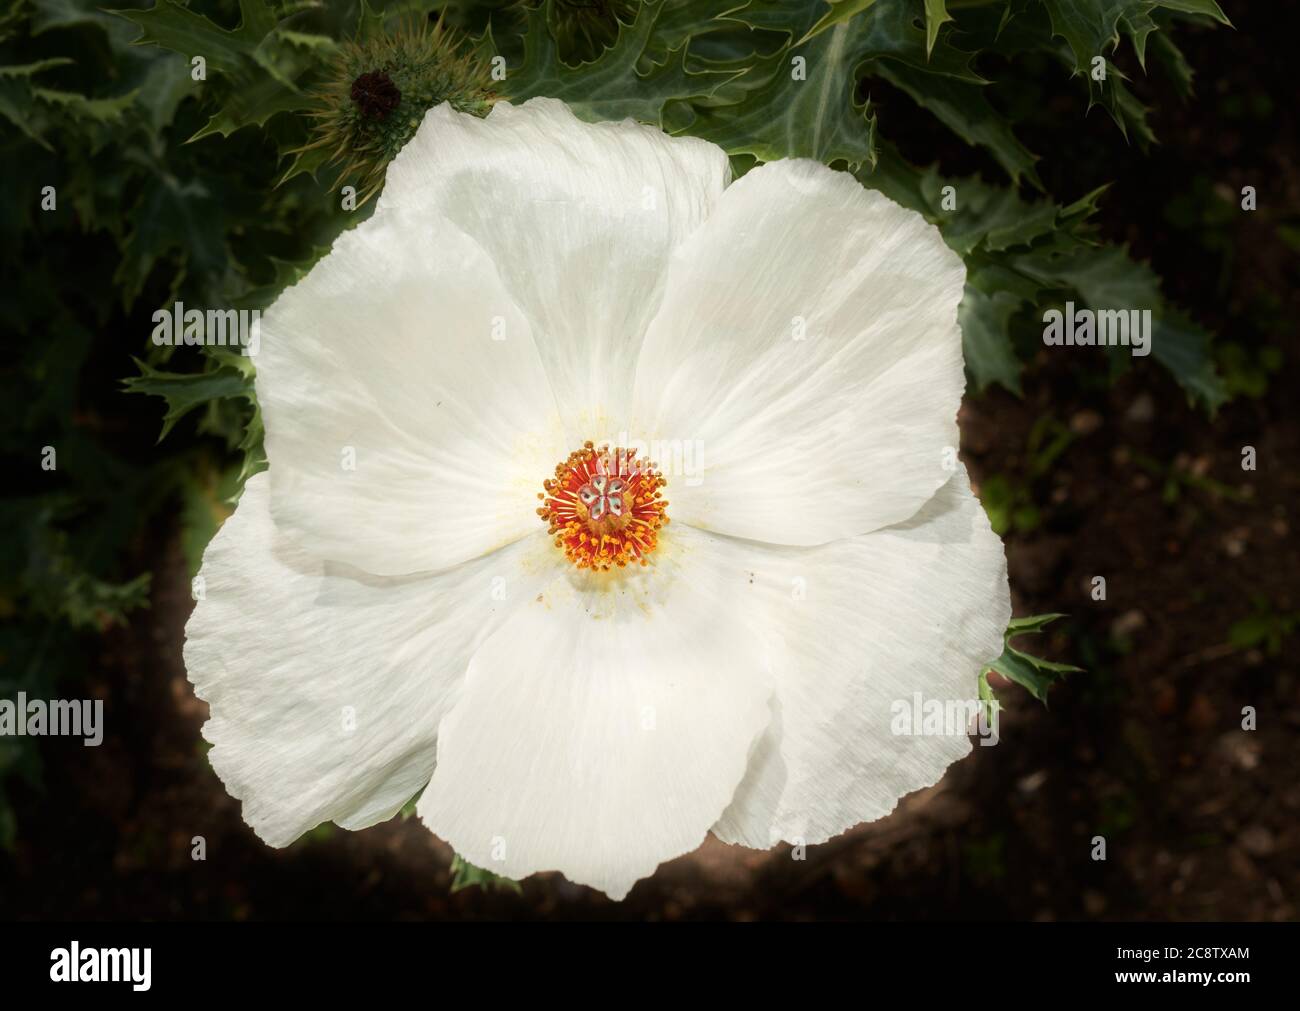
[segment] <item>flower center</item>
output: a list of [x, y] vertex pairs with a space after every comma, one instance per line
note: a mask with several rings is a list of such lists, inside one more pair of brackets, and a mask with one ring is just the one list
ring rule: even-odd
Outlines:
[[537, 496], [544, 501], [537, 513], [547, 523], [556, 545], [577, 568], [605, 571], [636, 562], [647, 565], [646, 557], [656, 548], [659, 528], [668, 522], [666, 500], [661, 499], [661, 490], [667, 483], [654, 463], [636, 460], [636, 449], [596, 447], [590, 440], [555, 467], [555, 477], [543, 482], [544, 491]]
[[363, 116], [377, 120], [383, 120], [397, 107], [401, 100], [401, 92], [388, 74], [382, 71], [372, 71], [360, 75], [353, 82], [350, 91], [350, 97]]

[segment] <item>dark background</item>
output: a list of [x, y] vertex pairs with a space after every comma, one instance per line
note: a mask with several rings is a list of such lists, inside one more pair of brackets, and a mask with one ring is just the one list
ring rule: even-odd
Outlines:
[[[1221, 367], [1239, 394], [1213, 418], [1191, 405], [1163, 370], [1139, 365], [1115, 381], [1077, 368], [1082, 348], [1037, 356], [1020, 399], [998, 389], [968, 398], [962, 414], [963, 454], [977, 483], [1014, 487], [1030, 517], [1005, 538], [1016, 614], [1067, 611], [1041, 644], [1047, 655], [1087, 668], [1053, 691], [1048, 709], [1008, 685], [1000, 746], [977, 749], [935, 788], [907, 798], [894, 814], [792, 858], [787, 846], [764, 854], [708, 842], [701, 851], [669, 863], [619, 905], [551, 874], [524, 881], [521, 894], [449, 889], [449, 850], [411, 818], [352, 834], [325, 826], [281, 852], [258, 842], [206, 762], [199, 731], [207, 707], [194, 698], [181, 662], [182, 630], [191, 605], [176, 510], [163, 510], [130, 549], [135, 570], [153, 572], [150, 607], [93, 642], [80, 692], [105, 700], [108, 737], [93, 750], [70, 738], [41, 741], [42, 784], [15, 781], [8, 789], [18, 829], [12, 850], [0, 853], [0, 916], [23, 919], [508, 918], [1275, 919], [1296, 918], [1300, 800], [1296, 743], [1300, 714], [1294, 631], [1300, 621], [1296, 538], [1300, 421], [1297, 417], [1297, 252], [1300, 248], [1293, 35], [1280, 21], [1287, 4], [1228, 4], [1236, 28], [1178, 36], [1197, 75], [1197, 96], [1184, 106], [1135, 71], [1133, 89], [1154, 100], [1153, 124], [1162, 143], [1144, 157], [1055, 75], [1044, 76], [1041, 117], [1072, 116], [1075, 130], [1024, 134], [1051, 193], [1078, 194], [1113, 179], [1099, 219], [1105, 234], [1153, 262], [1169, 296], [1217, 333]], [[111, 439], [126, 456], [147, 460], [157, 437], [157, 402], [116, 393], [125, 358], [111, 354], [89, 368], [83, 410], [112, 418]], [[911, 113], [907, 97], [874, 83], [870, 94], [882, 124], [907, 154]], [[955, 144], [943, 169], [963, 173], [986, 168]], [[1275, 372], [1252, 367], [1267, 346], [1284, 352]], [[1257, 187], [1260, 211], [1239, 210], [1243, 185]], [[1108, 860], [1090, 860], [1092, 836], [1108, 838]], [[1107, 600], [1091, 600], [1089, 579], [1106, 576]], [[1241, 730], [1242, 706], [1258, 710], [1258, 730]], [[206, 838], [207, 861], [190, 860], [192, 837]], [[1257, 471], [1240, 468], [1245, 445], [1257, 448]]]

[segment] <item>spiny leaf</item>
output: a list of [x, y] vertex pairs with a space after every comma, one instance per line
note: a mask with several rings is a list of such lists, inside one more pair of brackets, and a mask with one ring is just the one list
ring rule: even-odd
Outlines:
[[847, 21], [857, 14], [871, 7], [878, 0], [825, 0], [831, 9], [815, 23], [798, 42], [803, 42], [821, 32]]
[[49, 123], [39, 113], [35, 88], [31, 81], [32, 77], [47, 70], [70, 64], [72, 60], [65, 58], [52, 58], [21, 65], [0, 66], [0, 116], [9, 121], [29, 138], [47, 150], [54, 150], [44, 138]]
[[989, 103], [983, 87], [948, 75], [930, 73], [900, 61], [882, 60], [873, 72], [906, 93], [919, 105], [933, 113], [940, 121], [969, 144], [986, 147], [1014, 182], [1018, 183], [1023, 175], [1039, 190], [1044, 189], [1035, 168], [1036, 156], [1022, 145], [1006, 118]]
[[1199, 400], [1205, 404], [1212, 414], [1230, 398], [1223, 377], [1219, 374], [1211, 349], [1211, 334], [1180, 313], [1166, 310], [1165, 314], [1153, 323], [1152, 355], [1172, 374], [1188, 393], [1190, 399]]
[[29, 604], [47, 616], [60, 618], [73, 629], [101, 631], [105, 625], [124, 623], [129, 612], [147, 605], [150, 574], [145, 573], [124, 582], [113, 582], [100, 578], [87, 568], [84, 557], [80, 557], [68, 533], [53, 524], [54, 507], [46, 507], [28, 520], [27, 553], [21, 577]]
[[1173, 84], [1175, 88], [1183, 99], [1189, 99], [1193, 93], [1194, 71], [1179, 48], [1166, 32], [1160, 32], [1153, 39], [1152, 52], [1153, 58]]
[[873, 163], [875, 119], [867, 115], [866, 105], [854, 103], [855, 69], [861, 61], [852, 50], [852, 24], [840, 24], [798, 47], [782, 51], [750, 68], [743, 83], [762, 82], [747, 92], [743, 101], [699, 110], [689, 132], [718, 144], [731, 155], [748, 155], [762, 161], [804, 156], [828, 163], [843, 162], [852, 167]]
[[1036, 698], [1046, 704], [1048, 690], [1066, 674], [1083, 671], [1079, 667], [1045, 660], [1014, 648], [1011, 644], [1012, 639], [1023, 634], [1037, 634], [1063, 614], [1046, 614], [1011, 620], [1004, 636], [1004, 649], [1002, 655], [980, 674], [980, 699], [995, 699], [987, 680], [988, 672], [994, 671], [1026, 689]]
[[1069, 288], [1077, 292], [1090, 309], [1117, 308], [1154, 308], [1161, 300], [1158, 279], [1147, 265], [1134, 262], [1129, 256], [1126, 247], [1073, 244], [1041, 255], [1025, 254], [1016, 264], [1047, 287]]
[[709, 48], [710, 36], [717, 34], [747, 42], [739, 51], [728, 55], [735, 58], [746, 60], [754, 54], [760, 41], [756, 34], [724, 13], [725, 7], [714, 0], [664, 0], [657, 18], [644, 55], [652, 57], [655, 62], [663, 62], [668, 52], [690, 44], [691, 54], [698, 55], [701, 48]]
[[1150, 110], [1137, 99], [1126, 83], [1128, 78], [1112, 65], [1108, 71], [1105, 87], [1102, 92], [1100, 102], [1120, 129], [1126, 140], [1136, 140], [1140, 148], [1145, 151], [1157, 140], [1149, 119]]
[[240, 0], [241, 22], [234, 30], [224, 29], [202, 15], [190, 10], [177, 0], [158, 0], [152, 9], [114, 11], [118, 15], [131, 21], [141, 28], [142, 35], [135, 41], [136, 45], [153, 44], [181, 53], [188, 57], [202, 56], [209, 68], [232, 74], [244, 67], [246, 60], [254, 60], [257, 48], [275, 25], [276, 19], [265, 0]]
[[1126, 16], [1149, 12], [1153, 0], [1042, 0], [1050, 16], [1053, 33], [1066, 41], [1073, 55], [1075, 72], [1087, 75], [1095, 57], [1104, 56], [1120, 43], [1120, 24]]
[[876, 163], [875, 120], [855, 97], [860, 70], [885, 74], [885, 69], [912, 68], [976, 86], [985, 82], [971, 67], [971, 55], [942, 44], [929, 54], [924, 33], [903, 3], [843, 3], [830, 8], [820, 0], [791, 3], [756, 0], [725, 16], [766, 31], [784, 31], [795, 42], [770, 56], [755, 60], [742, 78], [728, 88], [729, 100], [695, 108], [696, 117], [686, 131], [719, 144], [731, 154], [766, 161], [784, 157], [807, 157], [852, 168]]
[[124, 306], [129, 306], [140, 293], [153, 266], [159, 259], [173, 252], [179, 252], [188, 266], [219, 273], [226, 261], [225, 232], [228, 221], [219, 203], [198, 178], [182, 182], [163, 170], [158, 170], [141, 202], [131, 215], [133, 227], [127, 237], [114, 279], [120, 286]]
[[1063, 613], [1046, 613], [1038, 615], [1019, 617], [1014, 617], [1009, 621], [1006, 633], [1007, 637], [1014, 637], [1023, 634], [1030, 634], [1039, 632], [1055, 621], [1067, 615]]
[[1068, 52], [1061, 60], [1087, 82], [1091, 104], [1102, 104], [1127, 138], [1131, 135], [1144, 147], [1154, 140], [1146, 109], [1126, 86], [1124, 74], [1112, 63], [1107, 62], [1105, 80], [1097, 81], [1091, 74], [1094, 59], [1112, 54], [1124, 35], [1128, 35], [1144, 69], [1148, 39], [1159, 26], [1151, 14], [1158, 9], [1206, 15], [1228, 25], [1228, 20], [1214, 0], [1043, 0], [1054, 35], [1064, 40]]
[[1215, 0], [1156, 0], [1157, 6], [1173, 11], [1184, 13], [1205, 15], [1229, 27], [1233, 27], [1229, 19]]
[[512, 102], [540, 95], [564, 100], [579, 117], [590, 120], [614, 120], [630, 117], [647, 123], [662, 124], [664, 106], [671, 101], [708, 98], [722, 83], [737, 76], [738, 71], [688, 71], [685, 62], [686, 44], [668, 53], [667, 60], [642, 72], [637, 68], [663, 5], [645, 3], [633, 24], [621, 26], [616, 43], [591, 62], [572, 67], [561, 60], [559, 49], [546, 24], [553, 0], [528, 12], [522, 65], [508, 69], [503, 91]]
[[968, 262], [968, 285], [960, 313], [966, 359], [979, 389], [995, 381], [1013, 391], [1019, 391], [1020, 364], [1014, 360], [1009, 328], [1013, 315], [1055, 289], [1073, 291], [1090, 309], [1151, 308], [1153, 315], [1152, 357], [1169, 371], [1190, 396], [1212, 412], [1227, 399], [1227, 390], [1215, 367], [1209, 335], [1165, 304], [1157, 277], [1148, 265], [1133, 260], [1125, 247], [1097, 245], [1088, 225], [1104, 186], [1063, 207], [1050, 201], [1025, 201], [1011, 188], [990, 186], [977, 177], [945, 179], [933, 166], [922, 171], [909, 165], [887, 144], [875, 170], [859, 172], [860, 181], [926, 216], [940, 227], [946, 242]]
[[1009, 333], [1010, 319], [1022, 304], [1022, 300], [1004, 290], [989, 295], [968, 284], [958, 313], [962, 331], [964, 360], [976, 381], [977, 390], [982, 391], [995, 381], [1019, 396], [1021, 392], [1020, 375], [1022, 365], [1014, 352]]
[[846, 51], [854, 60], [877, 59], [900, 60], [935, 73], [948, 74], [977, 84], [985, 81], [971, 69], [972, 54], [943, 43], [930, 50], [925, 29], [918, 26], [911, 4], [898, 2], [835, 4], [827, 15], [828, 5], [821, 0], [754, 0], [747, 5], [730, 12], [725, 16], [756, 28], [789, 33], [795, 48], [834, 29], [853, 26], [852, 43]]
[[953, 20], [946, 10], [946, 0], [925, 0], [927, 55], [933, 50], [941, 25]]
[[1126, 12], [1121, 17], [1120, 24], [1124, 33], [1130, 38], [1144, 72], [1146, 67], [1146, 45], [1148, 36], [1158, 28], [1148, 9], [1138, 9]]
[[1165, 366], [1193, 400], [1199, 400], [1213, 413], [1228, 397], [1211, 355], [1209, 334], [1166, 306], [1157, 276], [1147, 264], [1133, 260], [1125, 247], [1077, 244], [1031, 252], [1012, 257], [1016, 269], [1048, 288], [1054, 287], [1074, 290], [1089, 309], [1151, 309], [1153, 317], [1151, 356]]
[[42, 88], [34, 88], [33, 93], [37, 99], [58, 106], [75, 118], [90, 120], [101, 123], [109, 123], [119, 121], [125, 113], [135, 102], [138, 92], [134, 91], [119, 97], [94, 99], [75, 93]]
[[174, 0], [159, 0], [154, 9], [115, 11], [143, 30], [135, 45], [157, 45], [189, 57], [202, 56], [209, 69], [226, 74], [231, 82], [221, 107], [189, 141], [195, 141], [214, 135], [225, 137], [247, 126], [261, 126], [278, 113], [304, 111], [311, 103], [296, 83], [299, 77], [323, 63], [337, 48], [330, 37], [291, 30], [265, 0], [240, 0], [241, 20], [236, 29], [226, 30]]
[[214, 113], [206, 124], [188, 140], [193, 142], [215, 135], [225, 137], [246, 126], [262, 126], [272, 117], [282, 112], [300, 112], [310, 107], [311, 103], [309, 96], [286, 87], [280, 80], [268, 75], [250, 76], [242, 79], [218, 112]]
[[138, 359], [133, 359], [141, 374], [122, 381], [129, 392], [163, 397], [167, 406], [159, 439], [164, 439], [178, 421], [194, 410], [215, 400], [236, 397], [253, 398], [252, 383], [247, 377], [233, 370], [224, 368], [206, 372], [192, 373], [174, 373], [157, 369]]
[[15, 78], [30, 77], [49, 69], [72, 64], [75, 61], [65, 57], [56, 57], [42, 60], [27, 64], [0, 66], [0, 78]]
[[[999, 252], [1030, 244], [1060, 229], [1072, 230], [1084, 221], [1096, 208], [1096, 199], [1105, 188], [1094, 191], [1066, 208], [1049, 200], [1026, 201], [1012, 188], [991, 186], [978, 177], [946, 178], [940, 176], [934, 165], [920, 174], [919, 191], [926, 203], [926, 212], [943, 230], [945, 241], [964, 257], [976, 250]], [[944, 192], [949, 187], [957, 207], [950, 209], [945, 205]]]

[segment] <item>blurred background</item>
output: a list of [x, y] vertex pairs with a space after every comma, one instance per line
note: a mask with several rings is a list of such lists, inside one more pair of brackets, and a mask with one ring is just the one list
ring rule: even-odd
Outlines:
[[[979, 52], [990, 102], [1037, 162], [1038, 187], [1021, 174], [1019, 193], [1068, 203], [1109, 182], [1090, 220], [1096, 237], [1151, 265], [1169, 303], [1207, 335], [1187, 368], [1117, 360], [1091, 349], [1043, 349], [1032, 304], [1000, 317], [1015, 369], [973, 377], [961, 417], [963, 457], [1006, 544], [1016, 615], [1065, 612], [1032, 646], [1046, 656], [1085, 668], [1052, 688], [1048, 707], [1005, 682], [1000, 746], [976, 749], [935, 788], [906, 798], [894, 814], [793, 858], [788, 846], [762, 854], [716, 843], [665, 865], [620, 904], [548, 874], [508, 887], [452, 888], [451, 851], [410, 818], [351, 834], [326, 824], [282, 852], [259, 843], [209, 767], [200, 733], [207, 706], [194, 698], [180, 658], [193, 571], [245, 475], [259, 466], [260, 435], [239, 361], [200, 361], [149, 346], [151, 312], [179, 296], [194, 305], [265, 305], [349, 220], [306, 172], [277, 188], [284, 152], [310, 135], [240, 68], [227, 69], [223, 107], [191, 80], [185, 47], [130, 46], [148, 25], [101, 12], [97, 3], [23, 1], [0, 20], [0, 161], [4, 174], [0, 386], [6, 487], [0, 526], [0, 697], [104, 699], [107, 736], [96, 749], [71, 738], [0, 738], [0, 916], [11, 919], [541, 918], [1294, 920], [1300, 872], [1300, 697], [1296, 659], [1300, 432], [1297, 312], [1300, 192], [1291, 34], [1275, 4], [1224, 4], [1234, 28], [1187, 17], [1149, 36], [1147, 74], [1129, 46], [1113, 54], [1132, 91], [1117, 119], [1098, 105], [1043, 38]], [[856, 69], [856, 93], [902, 162], [1008, 186], [1006, 156], [961, 136], [903, 73]], [[560, 3], [543, 11], [573, 61], [599, 54], [639, 4], [584, 4], [566, 36]], [[455, 4], [448, 22], [497, 34], [539, 12], [525, 4]], [[327, 4], [311, 15], [321, 36], [343, 37], [357, 18], [356, 4]], [[947, 42], [976, 36], [981, 5], [950, 1]], [[718, 61], [737, 57], [721, 27], [698, 47]], [[224, 27], [240, 22], [235, 3], [192, 4]], [[276, 59], [305, 61], [316, 44], [303, 32]], [[1091, 860], [1092, 836], [1108, 838], [1108, 859]], [[1032, 27], [1037, 7], [1027, 0], [1011, 8]], [[43, 186], [57, 187], [57, 210], [41, 210]], [[57, 447], [57, 470], [41, 470], [43, 446]], [[191, 860], [193, 837], [206, 839], [207, 860]], [[1256, 708], [1257, 729], [1242, 730], [1242, 707]], [[1256, 188], [1257, 210], [1241, 208], [1245, 186]], [[1096, 575], [1107, 578], [1106, 600], [1089, 593]], [[1256, 449], [1256, 470], [1241, 467], [1246, 446]], [[667, 3], [682, 18], [700, 5]]]

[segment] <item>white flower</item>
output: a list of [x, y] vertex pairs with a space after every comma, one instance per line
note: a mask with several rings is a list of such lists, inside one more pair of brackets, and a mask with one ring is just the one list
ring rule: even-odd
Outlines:
[[[981, 665], [997, 656], [1010, 610], [1003, 552], [952, 453], [964, 377], [957, 314], [965, 270], [931, 225], [843, 174], [805, 160], [765, 164], [733, 183], [721, 149], [630, 122], [585, 125], [557, 101], [538, 99], [478, 119], [438, 106], [391, 166], [379, 207], [265, 315], [257, 378], [271, 469], [253, 479], [204, 559], [205, 594], [189, 624], [184, 658], [198, 694], [211, 704], [211, 762], [264, 841], [282, 847], [326, 819], [356, 830], [389, 818], [427, 783], [416, 810], [426, 825], [470, 862], [514, 879], [552, 868], [619, 899], [661, 862], [696, 848], [710, 830], [722, 840], [765, 849], [781, 840], [813, 844], [888, 813], [902, 795], [933, 783], [971, 747], [966, 737], [891, 734], [891, 705], [898, 699], [972, 699]], [[703, 448], [703, 470], [663, 477], [583, 447], [618, 437]], [[593, 557], [587, 529], [609, 538]]]

